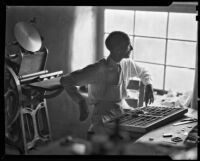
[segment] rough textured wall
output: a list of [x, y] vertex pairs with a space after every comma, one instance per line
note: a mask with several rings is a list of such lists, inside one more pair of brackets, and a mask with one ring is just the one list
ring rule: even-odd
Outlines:
[[[90, 55], [89, 61], [92, 62], [93, 58], [95, 42], [91, 42], [90, 44], [81, 45], [76, 48], [76, 44], [73, 43], [83, 43], [86, 33], [90, 32], [90, 34], [87, 34], [87, 41], [93, 40], [95, 36], [95, 25], [92, 20], [95, 19], [95, 10], [91, 7], [55, 6], [57, 7], [49, 6], [24, 6], [26, 7], [18, 6], [11, 6], [7, 8], [6, 15], [6, 43], [10, 43], [11, 41], [15, 40], [13, 32], [14, 25], [19, 21], [23, 21], [27, 22], [34, 17], [36, 18], [36, 22], [35, 26], [44, 38], [44, 45], [48, 48], [49, 52], [46, 67], [49, 72], [53, 72], [61, 70], [65, 73], [72, 71], [72, 57], [77, 64], [80, 50], [84, 50], [85, 56]], [[66, 92], [62, 92], [60, 95], [52, 99], [48, 99], [47, 102], [48, 107], [53, 139], [56, 139], [66, 135], [71, 135], [80, 137], [84, 137], [86, 132], [89, 125], [88, 121], [82, 123], [78, 121], [79, 113], [77, 105], [73, 103], [71, 99]], [[84, 45], [87, 46], [85, 50]], [[86, 65], [87, 63], [83, 64]]]
[[76, 17], [75, 23], [74, 34], [73, 44], [72, 51], [73, 52], [72, 59], [73, 62], [72, 67], [72, 71], [82, 68], [89, 64], [93, 63], [95, 59], [95, 50], [96, 46], [95, 41], [96, 40], [95, 33], [96, 32], [94, 29], [96, 21], [96, 13], [93, 8], [94, 7], [82, 7], [82, 6], [77, 8], [75, 13]]

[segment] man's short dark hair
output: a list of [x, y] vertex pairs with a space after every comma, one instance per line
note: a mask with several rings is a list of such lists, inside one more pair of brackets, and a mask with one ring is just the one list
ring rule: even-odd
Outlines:
[[110, 51], [119, 46], [123, 44], [121, 43], [126, 43], [130, 41], [130, 40], [127, 34], [121, 31], [115, 31], [111, 32], [108, 36], [105, 41], [105, 44], [108, 50], [110, 50]]

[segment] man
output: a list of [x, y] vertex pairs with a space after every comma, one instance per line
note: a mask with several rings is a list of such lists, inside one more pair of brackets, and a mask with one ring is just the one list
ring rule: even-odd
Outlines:
[[123, 98], [127, 97], [126, 88], [130, 78], [135, 76], [141, 78], [141, 79], [145, 86], [145, 104], [153, 103], [154, 99], [153, 93], [152, 82], [150, 74], [143, 68], [139, 66], [131, 59], [129, 59], [130, 54], [133, 49], [129, 38], [127, 34], [123, 32], [119, 31], [115, 31], [110, 33], [105, 42], [107, 49], [111, 52], [107, 59], [104, 58], [99, 61], [84, 68], [73, 72], [64, 76], [60, 79], [60, 83], [75, 102], [79, 104], [80, 110], [80, 121], [84, 121], [88, 116], [88, 110], [87, 105], [85, 100], [77, 90], [76, 86], [88, 85], [88, 89], [89, 101], [90, 105], [94, 107], [92, 118], [92, 124], [90, 127], [89, 131], [93, 131], [96, 133], [105, 133], [107, 129], [104, 126], [103, 121], [109, 119], [109, 117], [119, 115], [123, 113], [122, 102]]

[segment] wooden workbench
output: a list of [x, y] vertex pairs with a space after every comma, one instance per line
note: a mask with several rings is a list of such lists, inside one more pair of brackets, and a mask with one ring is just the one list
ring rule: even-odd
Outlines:
[[[184, 117], [180, 119], [172, 122], [164, 126], [155, 129], [147, 133], [142, 136], [135, 142], [131, 142], [127, 143], [127, 146], [124, 146], [125, 151], [124, 155], [142, 155], [140, 156], [147, 155], [151, 155], [155, 156], [160, 155], [168, 156], [173, 152], [178, 151], [176, 152], [180, 152], [185, 149], [184, 146], [184, 141], [186, 139], [187, 135], [197, 124], [197, 122], [185, 124], [177, 126], [173, 126], [173, 122], [174, 123], [178, 122], [184, 118]], [[29, 154], [34, 155], [75, 155], [72, 151], [72, 146], [62, 145], [62, 142], [65, 142], [66, 138], [67, 137], [52, 142], [47, 145], [29, 153]], [[163, 135], [165, 133], [172, 133], [173, 137], [176, 136], [180, 137], [184, 140], [176, 144], [165, 142], [166, 141], [172, 142], [171, 141], [171, 137], [168, 137], [164, 138]], [[86, 140], [79, 139], [75, 139], [76, 143], [80, 144], [85, 145], [86, 151], [82, 154], [90, 154], [89, 151], [88, 147], [92, 148], [90, 142]], [[189, 112], [185, 114], [185, 117], [188, 116], [192, 117], [197, 118], [197, 111], [194, 111], [190, 109], [187, 111]], [[167, 147], [163, 147], [159, 144], [163, 144], [167, 145]], [[153, 138], [153, 140], [149, 140], [149, 138]], [[188, 151], [184, 151], [184, 153], [186, 152]]]
[[[154, 144], [158, 144], [158, 143], [171, 145], [174, 146], [180, 147], [184, 146], [184, 142], [188, 134], [198, 123], [199, 122], [196, 122], [185, 124], [174, 126], [173, 124], [178, 122], [182, 120], [186, 117], [198, 118], [197, 117], [198, 114], [197, 111], [189, 108], [188, 111], [183, 118], [179, 119], [161, 127], [155, 129], [145, 134], [137, 140], [135, 141], [137, 142]], [[171, 138], [174, 137], [179, 137], [183, 140], [180, 142], [176, 143], [176, 144], [171, 141]], [[163, 133], [164, 135], [166, 133], [170, 133], [172, 134], [172, 137], [168, 137], [163, 137]]]

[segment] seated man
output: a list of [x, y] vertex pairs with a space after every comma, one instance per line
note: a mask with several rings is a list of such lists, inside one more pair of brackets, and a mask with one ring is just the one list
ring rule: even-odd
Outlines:
[[86, 103], [84, 99], [81, 95], [77, 90], [76, 86], [88, 85], [88, 89], [89, 101], [90, 105], [94, 107], [92, 118], [92, 124], [88, 130], [99, 134], [100, 133], [106, 133], [106, 128], [104, 127], [103, 120], [108, 118], [108, 116], [113, 115], [119, 115], [123, 113], [122, 102], [123, 98], [127, 96], [126, 88], [131, 77], [139, 77], [145, 85], [145, 104], [153, 103], [154, 99], [153, 93], [152, 82], [150, 74], [143, 68], [137, 65], [133, 60], [129, 58], [130, 54], [133, 49], [129, 38], [127, 34], [123, 32], [119, 31], [115, 31], [110, 33], [105, 42], [106, 47], [110, 51], [110, 55], [106, 59], [104, 58], [95, 63], [88, 66], [80, 70], [75, 71], [60, 78], [60, 82], [72, 99], [79, 104], [80, 110], [80, 121], [84, 121], [88, 116], [88, 108]]

